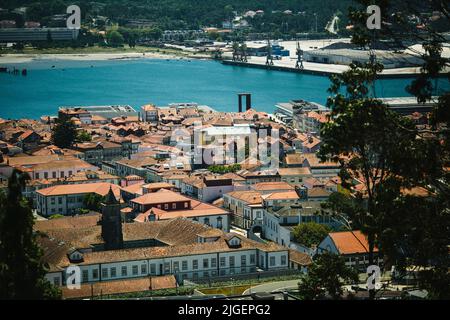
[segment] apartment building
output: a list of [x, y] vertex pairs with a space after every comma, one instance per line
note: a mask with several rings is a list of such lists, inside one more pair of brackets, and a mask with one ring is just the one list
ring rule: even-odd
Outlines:
[[161, 220], [165, 220], [182, 217], [208, 225], [218, 229], [228, 231], [230, 227], [230, 213], [224, 209], [185, 196], [170, 190], [164, 189], [160, 189], [159, 191], [147, 193], [129, 201], [130, 205], [136, 217], [133, 221], [140, 222], [145, 222]]
[[36, 191], [36, 195], [37, 213], [47, 217], [55, 214], [70, 215], [77, 213], [81, 209], [85, 208], [84, 200], [87, 195], [92, 194], [96, 194], [103, 197], [107, 195], [110, 189], [112, 190], [116, 198], [120, 200], [120, 187], [114, 184], [101, 182], [101, 183], [58, 185]]

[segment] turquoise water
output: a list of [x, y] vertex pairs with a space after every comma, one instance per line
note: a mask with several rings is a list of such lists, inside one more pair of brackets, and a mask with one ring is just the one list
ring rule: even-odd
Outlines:
[[[80, 61], [38, 61], [13, 65], [19, 69], [28, 68], [27, 77], [0, 73], [0, 117], [7, 119], [25, 117], [38, 119], [41, 115], [56, 114], [59, 106], [128, 104], [137, 108], [144, 104], [152, 103], [160, 105], [176, 102], [195, 102], [208, 105], [219, 111], [237, 111], [237, 92], [251, 92], [253, 105], [257, 110], [271, 112], [277, 102], [286, 102], [293, 99], [303, 99], [325, 104], [330, 80], [326, 77], [230, 66], [225, 66], [216, 61], [158, 60]], [[378, 82], [376, 90], [378, 95], [382, 97], [407, 96], [405, 88], [411, 79], [387, 79]]]

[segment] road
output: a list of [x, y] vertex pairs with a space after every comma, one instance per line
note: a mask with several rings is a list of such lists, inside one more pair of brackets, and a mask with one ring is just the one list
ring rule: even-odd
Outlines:
[[243, 292], [243, 295], [247, 295], [252, 293], [261, 292], [267, 292], [282, 291], [285, 289], [296, 289], [298, 285], [299, 279], [294, 279], [296, 280], [291, 280], [266, 283], [252, 287]]

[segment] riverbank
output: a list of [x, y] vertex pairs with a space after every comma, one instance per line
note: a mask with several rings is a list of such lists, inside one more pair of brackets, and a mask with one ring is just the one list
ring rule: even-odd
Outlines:
[[0, 65], [5, 64], [26, 63], [39, 60], [60, 60], [83, 61], [97, 61], [114, 60], [137, 59], [211, 59], [210, 55], [170, 49], [142, 47], [130, 48], [107, 48], [94, 47], [78, 49], [64, 48], [44, 49], [40, 50], [36, 49], [25, 49], [19, 52], [14, 52], [0, 53]]

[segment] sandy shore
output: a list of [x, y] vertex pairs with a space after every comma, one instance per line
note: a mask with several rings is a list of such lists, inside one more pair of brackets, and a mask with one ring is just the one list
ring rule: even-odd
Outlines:
[[40, 60], [60, 60], [83, 61], [96, 61], [113, 60], [136, 59], [186, 59], [189, 57], [183, 57], [171, 54], [166, 54], [149, 52], [145, 53], [135, 53], [130, 52], [126, 53], [91, 53], [85, 54], [81, 53], [67, 54], [8, 54], [0, 55], [0, 64], [26, 63], [28, 62]]

